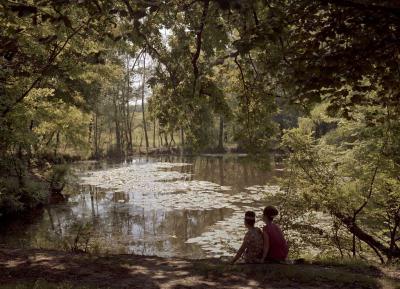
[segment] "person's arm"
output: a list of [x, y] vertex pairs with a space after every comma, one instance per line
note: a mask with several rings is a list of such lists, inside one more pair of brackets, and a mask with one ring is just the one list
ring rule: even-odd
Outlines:
[[269, 248], [269, 236], [267, 232], [263, 231], [264, 246], [263, 251], [263, 255], [261, 261], [263, 263], [264, 263], [266, 258], [268, 254]]
[[247, 247], [247, 240], [246, 235], [243, 241], [241, 246], [237, 252], [235, 256], [231, 261], [230, 263], [233, 264], [240, 258], [246, 249]]

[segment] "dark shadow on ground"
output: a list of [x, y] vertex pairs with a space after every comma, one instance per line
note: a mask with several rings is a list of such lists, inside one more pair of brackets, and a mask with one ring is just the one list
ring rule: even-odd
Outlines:
[[380, 288], [380, 280], [382, 273], [374, 268], [369, 271], [365, 268], [360, 272], [352, 272], [350, 268], [333, 267], [318, 265], [285, 265], [277, 264], [255, 265], [237, 265], [233, 266], [224, 264], [219, 260], [200, 260], [194, 261], [175, 258], [166, 259], [157, 257], [152, 257], [128, 255], [113, 255], [101, 257], [84, 254], [72, 253], [48, 250], [22, 249], [0, 249], [0, 284], [10, 284], [23, 281], [34, 281], [40, 279], [55, 283], [66, 282], [74, 285], [107, 288], [167, 288], [176, 289], [191, 288], [195, 289], [208, 288], [234, 289], [241, 288]]

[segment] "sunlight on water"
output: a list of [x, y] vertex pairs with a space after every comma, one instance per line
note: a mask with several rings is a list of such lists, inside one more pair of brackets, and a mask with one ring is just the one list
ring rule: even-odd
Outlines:
[[74, 248], [98, 252], [123, 253], [194, 258], [214, 257], [232, 255], [232, 249], [237, 248], [244, 234], [243, 215], [246, 210], [255, 210], [259, 219], [262, 207], [266, 205], [264, 198], [266, 192], [273, 194], [280, 190], [275, 186], [265, 186], [273, 177], [272, 173], [260, 170], [254, 163], [243, 158], [233, 157], [203, 157], [181, 158], [177, 157], [137, 159], [118, 164], [88, 162], [72, 166], [76, 175], [68, 190], [69, 198], [68, 203], [50, 206], [37, 216], [29, 220], [17, 221], [2, 229], [4, 233], [0, 233], [0, 243], [16, 246], [51, 248], [70, 250]]
[[187, 240], [186, 243], [192, 243], [199, 244], [202, 249], [206, 251], [208, 255], [215, 257], [230, 256], [235, 253], [235, 250], [239, 249], [243, 239], [244, 234], [246, 233], [246, 229], [243, 224], [244, 212], [250, 210], [255, 211], [257, 215], [257, 219], [256, 226], [262, 228], [264, 224], [261, 220], [261, 214], [263, 207], [261, 204], [256, 202], [264, 198], [266, 194], [274, 195], [280, 189], [276, 186], [251, 186], [253, 187], [245, 188], [253, 194], [240, 194], [233, 196], [233, 200], [238, 199], [241, 204], [252, 204], [250, 205], [244, 205], [238, 206], [231, 216], [223, 220], [219, 221], [212, 226], [208, 228], [208, 230], [199, 236]]
[[[230, 186], [222, 186], [209, 181], [187, 180], [191, 174], [174, 171], [167, 171], [163, 170], [191, 165], [187, 163], [171, 163], [153, 162], [139, 165], [135, 163], [125, 167], [91, 172], [86, 176], [81, 177], [82, 184], [94, 186], [105, 189], [112, 189], [129, 195], [129, 201], [119, 200], [117, 202], [140, 206], [146, 210], [161, 210], [165, 211], [229, 209], [233, 210], [232, 214], [227, 218], [219, 221], [207, 228], [201, 235], [185, 240], [189, 244], [197, 244], [205, 251], [206, 255], [215, 257], [224, 256], [230, 256], [234, 250], [239, 248], [245, 231], [243, 224], [243, 215], [246, 210], [255, 210], [260, 212], [263, 206], [258, 202], [267, 194], [274, 194], [280, 190], [277, 186], [266, 186], [256, 185], [245, 188], [246, 191], [232, 194]], [[262, 226], [260, 221], [257, 225]]]

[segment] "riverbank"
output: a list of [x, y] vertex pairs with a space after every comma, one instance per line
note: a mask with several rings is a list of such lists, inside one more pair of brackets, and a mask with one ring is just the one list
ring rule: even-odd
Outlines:
[[137, 288], [145, 289], [156, 288], [220, 288], [351, 288], [373, 288], [396, 289], [400, 288], [400, 275], [393, 269], [357, 264], [321, 263], [294, 265], [275, 264], [257, 265], [229, 265], [217, 259], [195, 260], [128, 255], [118, 255], [98, 256], [50, 250], [28, 249], [16, 249], [0, 248], [0, 289], [11, 288]]

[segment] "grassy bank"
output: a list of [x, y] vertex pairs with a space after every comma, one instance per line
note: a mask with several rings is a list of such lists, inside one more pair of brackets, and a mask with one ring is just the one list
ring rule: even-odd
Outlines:
[[379, 267], [357, 262], [309, 262], [305, 264], [293, 265], [277, 264], [247, 265], [241, 264], [229, 265], [220, 260], [212, 259], [194, 261], [176, 258], [166, 258], [126, 255], [95, 256], [86, 254], [79, 254], [49, 250], [19, 249], [12, 250], [3, 248], [0, 252], [0, 289], [22, 289], [41, 288], [45, 289], [94, 288], [200, 288], [337, 288], [396, 289], [400, 288], [400, 277], [396, 268]]

